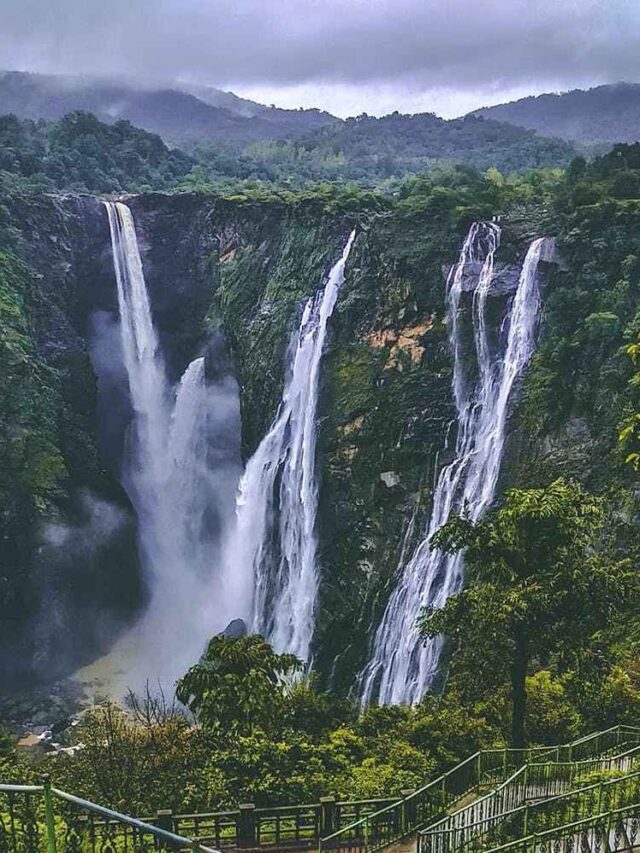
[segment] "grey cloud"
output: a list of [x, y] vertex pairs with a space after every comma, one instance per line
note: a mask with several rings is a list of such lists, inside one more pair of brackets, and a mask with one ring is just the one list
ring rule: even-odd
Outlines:
[[157, 81], [183, 78], [220, 85], [266, 83], [281, 86], [318, 82], [343, 84], [404, 82], [416, 86], [464, 89], [546, 80], [568, 84], [583, 79], [637, 79], [640, 44], [640, 4], [635, 0], [422, 0], [109, 0], [0, 0], [0, 67], [135, 76]]

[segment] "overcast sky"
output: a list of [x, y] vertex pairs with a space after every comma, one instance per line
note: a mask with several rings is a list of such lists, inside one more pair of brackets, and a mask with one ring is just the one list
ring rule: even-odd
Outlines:
[[278, 106], [318, 106], [340, 115], [433, 110], [449, 118], [474, 108], [530, 94], [625, 80], [640, 81], [640, 0], [0, 0], [0, 68], [47, 72], [84, 73], [132, 76], [154, 83], [177, 79], [214, 85]]

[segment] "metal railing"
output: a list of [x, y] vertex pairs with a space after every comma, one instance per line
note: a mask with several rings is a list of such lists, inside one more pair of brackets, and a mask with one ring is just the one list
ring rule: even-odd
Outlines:
[[640, 801], [628, 806], [594, 815], [538, 833], [533, 833], [517, 840], [491, 849], [486, 853], [566, 853], [573, 851], [580, 853], [631, 853], [640, 847]]
[[175, 832], [189, 836], [195, 836], [217, 847], [228, 848], [269, 846], [284, 847], [316, 847], [320, 837], [338, 830], [380, 809], [396, 802], [395, 798], [381, 798], [353, 801], [339, 801], [334, 797], [323, 797], [319, 803], [287, 806], [256, 808], [252, 803], [241, 805], [238, 809], [208, 813], [176, 814], [166, 811], [157, 815]]
[[481, 849], [506, 843], [515, 839], [552, 830], [553, 828], [583, 819], [588, 815], [607, 813], [633, 804], [640, 801], [640, 770], [616, 779], [601, 781], [537, 803], [526, 803], [505, 816], [497, 831], [489, 834], [482, 839]]
[[628, 772], [640, 756], [640, 747], [636, 746], [616, 756], [567, 762], [529, 763], [517, 770], [511, 777], [488, 794], [461, 808], [420, 832], [418, 836], [418, 853], [449, 853], [453, 851], [474, 851], [483, 849], [485, 836], [523, 810], [527, 802], [534, 800], [548, 800], [575, 787], [580, 777], [595, 771], [607, 771]]
[[530, 762], [570, 762], [607, 754], [615, 750], [640, 744], [640, 728], [628, 726], [616, 726], [602, 732], [593, 733], [570, 743], [552, 747], [546, 746], [517, 749], [506, 748], [480, 750], [447, 772], [418, 790], [409, 794], [386, 807], [321, 838], [319, 851], [335, 851], [339, 853], [372, 853], [442, 818], [448, 810], [466, 795], [506, 782], [519, 769]]
[[226, 849], [268, 847], [312, 848], [320, 844], [320, 849], [352, 853], [373, 852], [441, 819], [456, 804], [464, 805], [463, 797], [479, 794], [509, 780], [527, 763], [579, 763], [586, 769], [585, 761], [591, 756], [610, 754], [615, 761], [614, 751], [623, 745], [640, 744], [640, 729], [618, 726], [557, 747], [534, 747], [520, 750], [506, 749], [481, 750], [417, 791], [407, 792], [400, 798], [342, 801], [327, 796], [315, 804], [262, 808], [244, 804], [233, 810], [204, 813], [175, 815], [169, 810], [160, 811], [152, 818], [137, 819], [100, 806], [55, 788], [48, 781], [43, 785], [0, 785], [0, 853], [59, 853], [67, 850], [79, 853], [137, 853], [152, 849], [194, 849], [206, 852], [212, 847]]
[[163, 828], [101, 806], [53, 787], [49, 779], [45, 779], [42, 785], [26, 785], [0, 784], [0, 852], [5, 853], [93, 853], [143, 853], [155, 850], [190, 850], [196, 853], [218, 853], [203, 844], [200, 839], [185, 837]]

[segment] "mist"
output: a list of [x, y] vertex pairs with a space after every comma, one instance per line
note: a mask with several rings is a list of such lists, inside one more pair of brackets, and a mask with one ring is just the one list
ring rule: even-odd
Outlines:
[[205, 345], [185, 368], [179, 381], [172, 383], [168, 378], [161, 341], [155, 328], [132, 215], [124, 204], [109, 204], [115, 275], [118, 295], [118, 316], [101, 311], [93, 316], [91, 326], [91, 356], [98, 380], [99, 412], [104, 458], [110, 460], [135, 510], [138, 550], [146, 603], [134, 626], [116, 642], [109, 654], [78, 674], [80, 680], [93, 683], [118, 699], [129, 689], [140, 690], [148, 681], [170, 691], [176, 680], [199, 658], [209, 638], [239, 614], [234, 596], [229, 596], [223, 565], [223, 546], [234, 517], [235, 496], [241, 469], [239, 388], [235, 379], [230, 375], [220, 345]]
[[130, 623], [141, 597], [135, 554], [135, 539], [131, 514], [124, 508], [85, 489], [76, 497], [73, 524], [63, 517], [42, 526], [36, 563], [41, 584], [39, 588], [41, 605], [36, 615], [33, 630], [36, 650], [34, 664], [36, 672], [50, 679], [84, 663], [101, 650], [105, 651]]
[[251, 0], [208, 2], [204, 0], [167, 0], [161, 7], [146, 0], [105, 4], [92, 0], [69, 0], [54, 5], [46, 0], [5, 0], [0, 17], [0, 68], [45, 72], [134, 78], [141, 83], [165, 84], [178, 80], [220, 87], [283, 106], [320, 106], [340, 115], [368, 112], [436, 110], [448, 116], [529, 93], [638, 79], [637, 55], [640, 48], [640, 6], [630, 0], [570, 0], [564, 3], [489, 0], [481, 5], [471, 0], [454, 0], [446, 5], [436, 0], [354, 0], [350, 3], [277, 0], [266, 4]]

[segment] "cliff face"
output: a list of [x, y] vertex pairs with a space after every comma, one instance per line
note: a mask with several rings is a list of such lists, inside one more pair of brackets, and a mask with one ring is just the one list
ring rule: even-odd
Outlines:
[[[130, 199], [138, 230], [152, 306], [171, 378], [176, 379], [193, 356], [205, 351], [210, 375], [232, 370], [240, 382], [244, 455], [254, 450], [275, 415], [282, 391], [286, 349], [304, 297], [319, 286], [355, 223], [358, 230], [322, 368], [318, 456], [320, 476], [319, 556], [322, 575], [315, 662], [325, 681], [344, 691], [352, 685], [387, 597], [403, 546], [411, 549], [423, 528], [437, 468], [445, 462], [444, 438], [454, 413], [450, 390], [451, 363], [444, 317], [445, 274], [458, 253], [468, 219], [366, 204], [352, 211], [312, 199], [300, 202], [223, 200], [209, 196], [148, 194]], [[135, 547], [135, 519], [118, 479], [125, 429], [130, 416], [123, 377], [108, 370], [110, 340], [117, 347], [115, 290], [106, 215], [96, 200], [50, 197], [10, 202], [3, 210], [0, 244], [7, 248], [1, 268], [4, 348], [11, 356], [12, 369], [0, 379], [0, 390], [13, 415], [1, 421], [0, 447], [8, 475], [1, 484], [4, 590], [1, 600], [5, 677], [41, 673], [55, 660], [64, 671], [99, 653], [143, 605], [145, 594]], [[568, 472], [599, 488], [616, 488], [619, 502], [633, 514], [625, 476], [614, 452], [616, 419], [628, 401], [629, 368], [618, 356], [625, 321], [585, 320], [597, 311], [584, 304], [599, 258], [586, 237], [577, 249], [567, 232], [559, 234], [564, 267], [543, 265], [546, 306], [540, 345], [512, 421], [502, 484], [538, 482]], [[506, 301], [514, 271], [540, 222], [520, 210], [504, 219], [501, 284], [493, 297], [496, 322]], [[610, 291], [626, 258], [621, 248], [597, 286]], [[640, 300], [630, 284], [619, 314], [631, 319]], [[43, 440], [37, 456], [27, 446], [34, 431]], [[27, 637], [29, 661], [14, 651]], [[16, 442], [25, 444], [20, 456], [10, 457]], [[563, 314], [567, 298], [574, 309], [570, 317]]]
[[96, 308], [112, 304], [111, 279], [107, 274], [104, 233], [105, 220], [100, 206], [92, 200], [43, 198], [13, 200], [1, 209], [2, 304], [1, 343], [3, 355], [1, 436], [2, 570], [0, 663], [3, 679], [13, 684], [36, 673], [54, 674], [92, 656], [131, 615], [140, 596], [133, 519], [126, 496], [106, 462], [110, 454], [98, 427], [97, 384], [90, 357], [90, 318]]
[[[314, 202], [299, 205], [217, 202], [206, 199], [148, 196], [133, 201], [135, 217], [148, 242], [148, 283], [156, 306], [163, 301], [162, 288], [196, 281], [209, 281], [209, 306], [203, 324], [209, 334], [221, 333], [241, 387], [244, 456], [250, 456], [275, 416], [282, 392], [286, 351], [305, 297], [319, 287], [357, 221], [358, 234], [349, 261], [345, 283], [332, 319], [331, 344], [323, 362], [319, 431], [320, 506], [318, 534], [322, 581], [315, 646], [317, 666], [326, 680], [343, 689], [349, 687], [366, 651], [373, 617], [378, 616], [399, 558], [407, 522], [418, 505], [428, 506], [436, 458], [453, 411], [450, 390], [450, 364], [446, 330], [443, 323], [445, 264], [457, 255], [460, 235], [446, 227], [430, 228], [422, 216], [410, 222], [369, 209], [358, 213], [328, 212]], [[164, 245], [174, 256], [166, 267], [161, 260]], [[209, 268], [202, 279], [193, 265]]]

